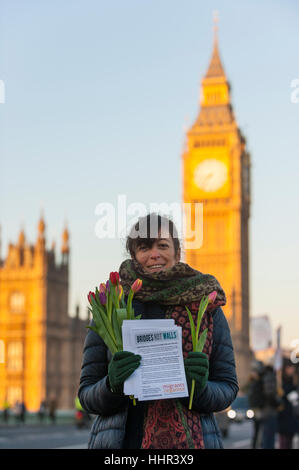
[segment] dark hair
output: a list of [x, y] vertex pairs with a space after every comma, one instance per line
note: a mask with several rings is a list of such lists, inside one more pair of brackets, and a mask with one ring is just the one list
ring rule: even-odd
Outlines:
[[135, 259], [135, 254], [136, 250], [139, 246], [144, 245], [151, 248], [155, 241], [160, 238], [161, 232], [165, 228], [173, 240], [174, 245], [175, 255], [179, 254], [180, 248], [180, 243], [177, 230], [172, 220], [165, 216], [154, 213], [151, 213], [143, 217], [140, 217], [138, 221], [131, 229], [126, 242], [126, 250], [130, 253], [131, 257]]

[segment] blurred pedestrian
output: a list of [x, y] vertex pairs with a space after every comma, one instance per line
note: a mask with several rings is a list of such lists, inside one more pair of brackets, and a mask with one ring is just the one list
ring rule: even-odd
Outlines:
[[20, 405], [20, 421], [23, 423], [25, 423], [26, 417], [26, 406], [24, 401], [22, 401]]
[[275, 449], [275, 437], [278, 430], [278, 410], [281, 404], [281, 399], [278, 393], [277, 384], [277, 380], [275, 371], [272, 365], [270, 364], [265, 366], [264, 371], [262, 375], [263, 393], [265, 402], [263, 408], [263, 420], [262, 443], [262, 449]]
[[90, 417], [89, 413], [85, 410], [83, 408], [81, 404], [78, 396], [77, 396], [74, 403], [75, 405], [75, 422], [77, 427], [80, 428], [89, 428], [90, 424]]
[[261, 440], [263, 421], [263, 409], [265, 405], [265, 396], [263, 390], [263, 378], [264, 366], [261, 361], [254, 361], [249, 378], [249, 381], [247, 385], [247, 391], [249, 406], [253, 410], [254, 414], [253, 418], [254, 430], [252, 438], [252, 444], [251, 446], [253, 449], [261, 447]]
[[3, 418], [5, 423], [7, 424], [9, 420], [10, 412], [10, 405], [8, 401], [6, 400], [4, 400], [3, 407]]
[[46, 402], [47, 401], [43, 400], [40, 405], [39, 412], [38, 410], [38, 415], [40, 423], [44, 423], [43, 422], [45, 418], [46, 412]]
[[298, 422], [295, 407], [295, 402], [292, 403], [292, 395], [297, 394], [298, 380], [295, 373], [296, 371], [294, 364], [290, 361], [286, 360], [283, 365], [282, 374], [282, 386], [283, 392], [281, 409], [278, 414], [279, 449], [292, 449], [293, 445], [293, 439], [298, 429]]
[[55, 397], [54, 396], [50, 398], [49, 403], [49, 417], [53, 425], [54, 424], [56, 423], [56, 417], [57, 401]]
[[13, 411], [15, 418], [15, 419], [18, 424], [21, 420], [21, 403], [17, 400], [14, 404]]

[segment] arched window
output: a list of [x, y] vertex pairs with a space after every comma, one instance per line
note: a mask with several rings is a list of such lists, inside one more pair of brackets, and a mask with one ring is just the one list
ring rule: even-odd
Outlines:
[[23, 369], [23, 342], [21, 341], [12, 341], [8, 343], [7, 352], [7, 370], [15, 372], [21, 372]]
[[5, 362], [5, 344], [3, 340], [0, 340], [0, 364], [4, 364]]
[[10, 308], [11, 312], [16, 313], [21, 313], [24, 311], [25, 305], [25, 297], [23, 293], [19, 292], [13, 292], [10, 297]]

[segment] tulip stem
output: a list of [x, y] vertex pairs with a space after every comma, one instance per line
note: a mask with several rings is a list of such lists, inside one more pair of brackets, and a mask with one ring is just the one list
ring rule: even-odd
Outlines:
[[194, 393], [195, 387], [195, 379], [192, 380], [192, 385], [191, 390], [189, 404], [189, 410], [193, 409], [192, 408], [192, 405]]
[[131, 400], [133, 400], [133, 405], [136, 406], [136, 400], [134, 396], [135, 395], [130, 395]]

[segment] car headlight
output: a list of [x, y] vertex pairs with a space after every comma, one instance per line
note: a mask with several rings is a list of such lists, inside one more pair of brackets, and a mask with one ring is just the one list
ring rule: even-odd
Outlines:
[[250, 409], [246, 411], [247, 418], [248, 418], [250, 419], [254, 417], [254, 411]]
[[236, 411], [232, 409], [227, 412], [227, 415], [230, 419], [234, 419], [236, 416]]

